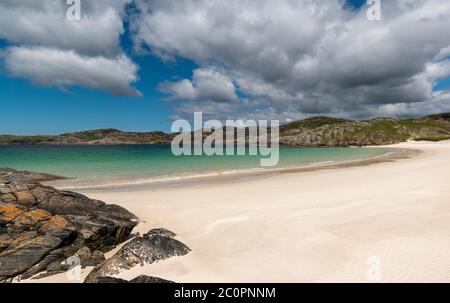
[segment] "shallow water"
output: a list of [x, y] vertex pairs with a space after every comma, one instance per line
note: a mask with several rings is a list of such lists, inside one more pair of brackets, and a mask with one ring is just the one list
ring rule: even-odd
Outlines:
[[[169, 145], [134, 145], [112, 146], [86, 146], [44, 145], [22, 146], [0, 146], [0, 167], [8, 167], [17, 169], [44, 172], [81, 180], [117, 180], [150, 178], [159, 179], [167, 179], [185, 177], [196, 175], [205, 175], [221, 173], [225, 174], [242, 171], [266, 169], [260, 167], [260, 156], [173, 156]], [[375, 157], [387, 153], [390, 149], [350, 148], [281, 148], [279, 165], [267, 169], [303, 166], [322, 163], [354, 160]]]

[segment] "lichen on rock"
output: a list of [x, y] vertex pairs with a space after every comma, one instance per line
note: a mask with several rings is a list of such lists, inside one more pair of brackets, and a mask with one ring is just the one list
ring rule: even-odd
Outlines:
[[29, 278], [40, 273], [46, 272], [47, 274], [56, 273], [66, 269], [62, 262], [77, 253], [89, 250], [89, 254], [84, 254], [80, 259], [88, 266], [94, 266], [104, 261], [102, 253], [128, 239], [131, 232], [137, 223], [137, 217], [118, 205], [108, 205], [103, 202], [91, 199], [79, 194], [64, 191], [60, 191], [50, 187], [44, 186], [35, 180], [14, 170], [0, 170], [0, 282], [16, 277]]

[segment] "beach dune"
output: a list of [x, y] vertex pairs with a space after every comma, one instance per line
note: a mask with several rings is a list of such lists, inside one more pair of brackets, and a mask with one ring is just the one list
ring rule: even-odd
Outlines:
[[194, 184], [172, 188], [148, 189], [142, 188], [117, 191], [102, 191], [86, 193], [91, 197], [118, 204], [138, 215], [143, 221], [136, 229], [142, 233], [156, 227], [164, 227], [177, 232], [181, 241], [193, 249], [191, 255], [141, 267], [122, 273], [119, 277], [129, 279], [141, 274], [156, 276], [179, 282], [450, 282], [450, 141], [438, 143], [418, 142], [401, 144], [394, 147], [418, 149], [424, 153], [412, 158], [373, 165], [281, 174], [246, 180]]

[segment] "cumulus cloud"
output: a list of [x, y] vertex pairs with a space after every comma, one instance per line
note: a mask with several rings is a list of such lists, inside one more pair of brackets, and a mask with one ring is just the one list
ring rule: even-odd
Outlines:
[[65, 17], [69, 7], [66, 0], [46, 0], [42, 1], [28, 0], [2, 0], [0, 4], [0, 37], [15, 45], [3, 51], [3, 57], [9, 70], [13, 76], [25, 78], [37, 85], [62, 87], [81, 86], [96, 89], [104, 90], [116, 95], [138, 95], [137, 91], [132, 87], [132, 83], [137, 80], [137, 67], [123, 52], [120, 45], [120, 37], [124, 31], [123, 22], [125, 7], [132, 0], [104, 0], [100, 1], [88, 0], [81, 1], [81, 21], [72, 21]]
[[225, 102], [233, 102], [238, 100], [235, 85], [229, 77], [218, 70], [213, 68], [207, 68], [205, 69], [198, 69], [194, 70], [192, 80], [186, 79], [176, 82], [166, 82], [161, 85], [161, 90], [170, 94], [174, 99], [204, 101]]
[[[187, 0], [183, 1], [163, 0], [135, 0], [139, 11], [132, 20], [136, 50], [149, 49], [165, 60], [174, 60], [178, 57], [190, 58], [200, 66], [190, 79], [164, 84], [172, 98], [187, 100], [178, 111], [185, 113], [187, 108], [200, 110], [207, 103], [209, 109], [216, 108], [218, 115], [235, 110], [234, 114], [242, 114], [244, 108], [249, 116], [259, 112], [270, 113], [286, 119], [296, 116], [319, 114], [343, 114], [355, 117], [368, 116], [382, 112], [398, 115], [417, 114], [416, 108], [421, 108], [441, 110], [449, 100], [437, 95], [433, 88], [439, 79], [450, 76], [447, 58], [450, 54], [450, 2], [437, 0], [412, 0], [382, 1], [382, 21], [372, 22], [366, 18], [366, 8], [356, 11], [345, 8], [341, 0], [298, 1], [282, 0], [231, 0], [227, 1], [211, 0]], [[221, 80], [216, 77], [215, 88], [222, 83], [224, 90], [246, 98], [225, 98], [208, 94], [200, 95], [204, 83], [208, 87], [209, 78], [198, 78], [196, 72], [220, 70]], [[239, 100], [244, 106], [236, 106]], [[223, 106], [227, 99], [230, 105]]]
[[56, 86], [64, 89], [73, 86], [81, 86], [94, 89], [103, 89], [108, 91], [115, 95], [124, 96], [132, 95], [137, 97], [140, 93], [129, 85], [137, 80], [136, 74], [138, 67], [125, 56], [123, 55], [110, 59], [100, 56], [94, 57], [89, 57], [81, 56], [73, 51], [68, 51], [39, 47], [35, 48], [17, 47], [12, 47], [8, 49], [6, 56], [6, 66], [14, 76], [30, 79], [37, 85], [44, 86]]
[[116, 1], [81, 1], [81, 20], [75, 22], [66, 18], [66, 12], [69, 6], [62, 0], [39, 1], [27, 0], [5, 0], [0, 2], [0, 36], [12, 42], [23, 45], [38, 45], [63, 49], [75, 50], [84, 55], [118, 55], [121, 51], [119, 43], [119, 38], [123, 31], [122, 18], [124, 6], [127, 1], [122, 0]]

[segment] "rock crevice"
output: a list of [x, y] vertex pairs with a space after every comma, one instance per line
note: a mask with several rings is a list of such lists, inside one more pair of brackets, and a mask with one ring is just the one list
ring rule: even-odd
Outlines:
[[[164, 260], [173, 257], [187, 255], [191, 250], [187, 246], [175, 239], [176, 235], [172, 232], [164, 229], [155, 229], [150, 231], [145, 235], [136, 237], [126, 244], [113, 256], [97, 266], [88, 276], [84, 282], [95, 283], [101, 282], [110, 277], [117, 275], [124, 271], [132, 268], [138, 265], [142, 266], [146, 264], [150, 264]], [[150, 283], [148, 281], [144, 283]]]
[[123, 242], [129, 238], [131, 232], [137, 223], [137, 217], [120, 206], [114, 205], [108, 205], [101, 201], [90, 199], [80, 194], [58, 190], [43, 185], [26, 175], [13, 170], [0, 170], [0, 282], [16, 277], [28, 278], [43, 272], [56, 273], [66, 269], [62, 263], [66, 259], [81, 252], [81, 259], [85, 266], [94, 266], [104, 261], [102, 253]]

